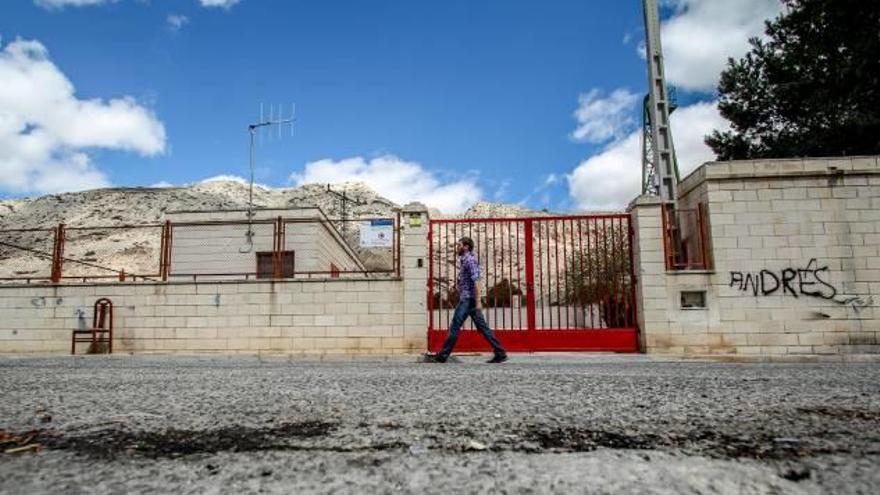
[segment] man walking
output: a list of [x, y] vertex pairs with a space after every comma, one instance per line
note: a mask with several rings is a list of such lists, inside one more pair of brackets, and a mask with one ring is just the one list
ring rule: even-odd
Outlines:
[[478, 330], [491, 346], [494, 352], [494, 356], [488, 363], [502, 363], [508, 359], [507, 354], [498, 341], [482, 315], [482, 308], [478, 281], [481, 277], [481, 271], [479, 263], [473, 253], [474, 243], [469, 237], [463, 237], [456, 243], [456, 251], [459, 256], [460, 268], [457, 284], [459, 295], [459, 301], [448, 330], [448, 336], [440, 352], [436, 354], [428, 354], [427, 356], [431, 361], [443, 363], [447, 361], [456, 343], [462, 326], [467, 318], [470, 317]]

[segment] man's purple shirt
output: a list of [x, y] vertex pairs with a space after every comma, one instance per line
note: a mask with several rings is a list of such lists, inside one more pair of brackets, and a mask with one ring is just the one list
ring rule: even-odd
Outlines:
[[475, 298], [476, 282], [481, 278], [481, 269], [476, 257], [472, 252], [469, 251], [460, 256], [460, 260], [461, 266], [458, 279], [459, 299]]

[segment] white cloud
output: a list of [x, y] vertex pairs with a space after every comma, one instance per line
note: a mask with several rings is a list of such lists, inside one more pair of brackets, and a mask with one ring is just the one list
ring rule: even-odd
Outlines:
[[689, 90], [709, 92], [715, 90], [721, 73], [729, 57], [740, 58], [749, 50], [748, 38], [763, 35], [764, 21], [777, 15], [782, 11], [782, 2], [776, 0], [666, 0], [675, 10], [674, 15], [662, 24], [661, 33], [668, 83]]
[[328, 159], [307, 163], [302, 173], [292, 173], [290, 179], [297, 185], [316, 183], [363, 182], [383, 196], [399, 204], [405, 204], [412, 201], [419, 201], [427, 205], [448, 213], [462, 212], [482, 198], [482, 192], [474, 178], [467, 177], [448, 182], [441, 181], [435, 172], [425, 169], [420, 163], [405, 161], [393, 155], [386, 155], [368, 160], [361, 157], [355, 157], [336, 161]]
[[[569, 193], [579, 208], [587, 210], [618, 210], [623, 208], [633, 199], [641, 193], [641, 129], [620, 141], [612, 144], [600, 153], [582, 162], [568, 177]], [[714, 155], [704, 142], [704, 137], [714, 129], [727, 129], [728, 124], [717, 111], [717, 102], [704, 102], [677, 109], [671, 116], [674, 143], [682, 178], [704, 162], [714, 160]]]
[[78, 7], [99, 5], [110, 2], [114, 2], [117, 0], [34, 0], [35, 4], [41, 7], [51, 9], [59, 9], [67, 7]]
[[550, 189], [559, 184], [565, 179], [564, 175], [553, 173], [549, 173], [541, 179], [538, 183], [527, 195], [517, 202], [518, 205], [525, 206], [534, 202], [536, 197], [538, 198], [537, 202], [539, 206], [547, 206], [550, 202], [551, 197], [550, 193]]
[[[62, 9], [66, 7], [79, 7], [100, 5], [108, 3], [114, 3], [119, 0], [34, 0], [35, 4], [41, 7], [49, 9]], [[207, 8], [221, 8], [228, 9], [240, 2], [242, 0], [197, 0], [200, 5]]]
[[165, 149], [166, 138], [164, 126], [151, 111], [137, 104], [132, 98], [126, 97], [106, 101], [99, 99], [82, 100], [76, 97], [74, 86], [48, 57], [47, 49], [37, 41], [16, 40], [0, 51], [0, 119], [0, 189], [18, 193], [72, 191], [108, 185], [107, 177], [92, 164], [87, 152], [91, 147], [135, 152], [147, 156], [162, 153]]
[[199, 3], [204, 7], [216, 7], [228, 9], [237, 4], [241, 0], [199, 0]]
[[635, 123], [632, 116], [632, 111], [639, 99], [639, 95], [623, 89], [614, 90], [608, 97], [602, 97], [602, 93], [597, 89], [593, 89], [589, 93], [579, 95], [579, 106], [574, 115], [578, 123], [577, 127], [571, 134], [572, 139], [579, 142], [601, 143], [612, 139], [617, 140], [624, 136]]
[[168, 14], [166, 21], [168, 26], [172, 31], [176, 31], [180, 30], [183, 26], [189, 22], [189, 18], [184, 15], [172, 14]]

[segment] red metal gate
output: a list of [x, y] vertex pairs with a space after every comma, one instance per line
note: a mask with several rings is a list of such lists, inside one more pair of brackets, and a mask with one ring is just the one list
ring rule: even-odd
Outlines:
[[[629, 214], [489, 219], [462, 219], [432, 220], [429, 227], [428, 330], [428, 346], [431, 351], [438, 351], [446, 337], [458, 297], [456, 282], [459, 268], [455, 244], [463, 236], [472, 237], [483, 274], [480, 284], [484, 316], [504, 346], [511, 351], [600, 351], [635, 352], [638, 348], [632, 252], [632, 233]], [[468, 320], [460, 336], [456, 351], [489, 351], [488, 345]]]

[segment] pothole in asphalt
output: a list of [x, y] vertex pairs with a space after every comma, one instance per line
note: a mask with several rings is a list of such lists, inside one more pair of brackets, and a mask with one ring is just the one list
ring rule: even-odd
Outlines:
[[305, 422], [287, 423], [272, 427], [260, 428], [233, 426], [210, 430], [188, 430], [170, 429], [162, 431], [130, 431], [114, 429], [95, 432], [87, 435], [69, 436], [53, 435], [47, 432], [40, 432], [39, 441], [49, 449], [68, 450], [95, 457], [112, 458], [119, 454], [139, 455], [152, 458], [185, 456], [195, 454], [210, 454], [227, 451], [238, 452], [269, 450], [283, 450], [291, 447], [287, 440], [326, 436], [338, 426], [333, 423], [314, 421]]

